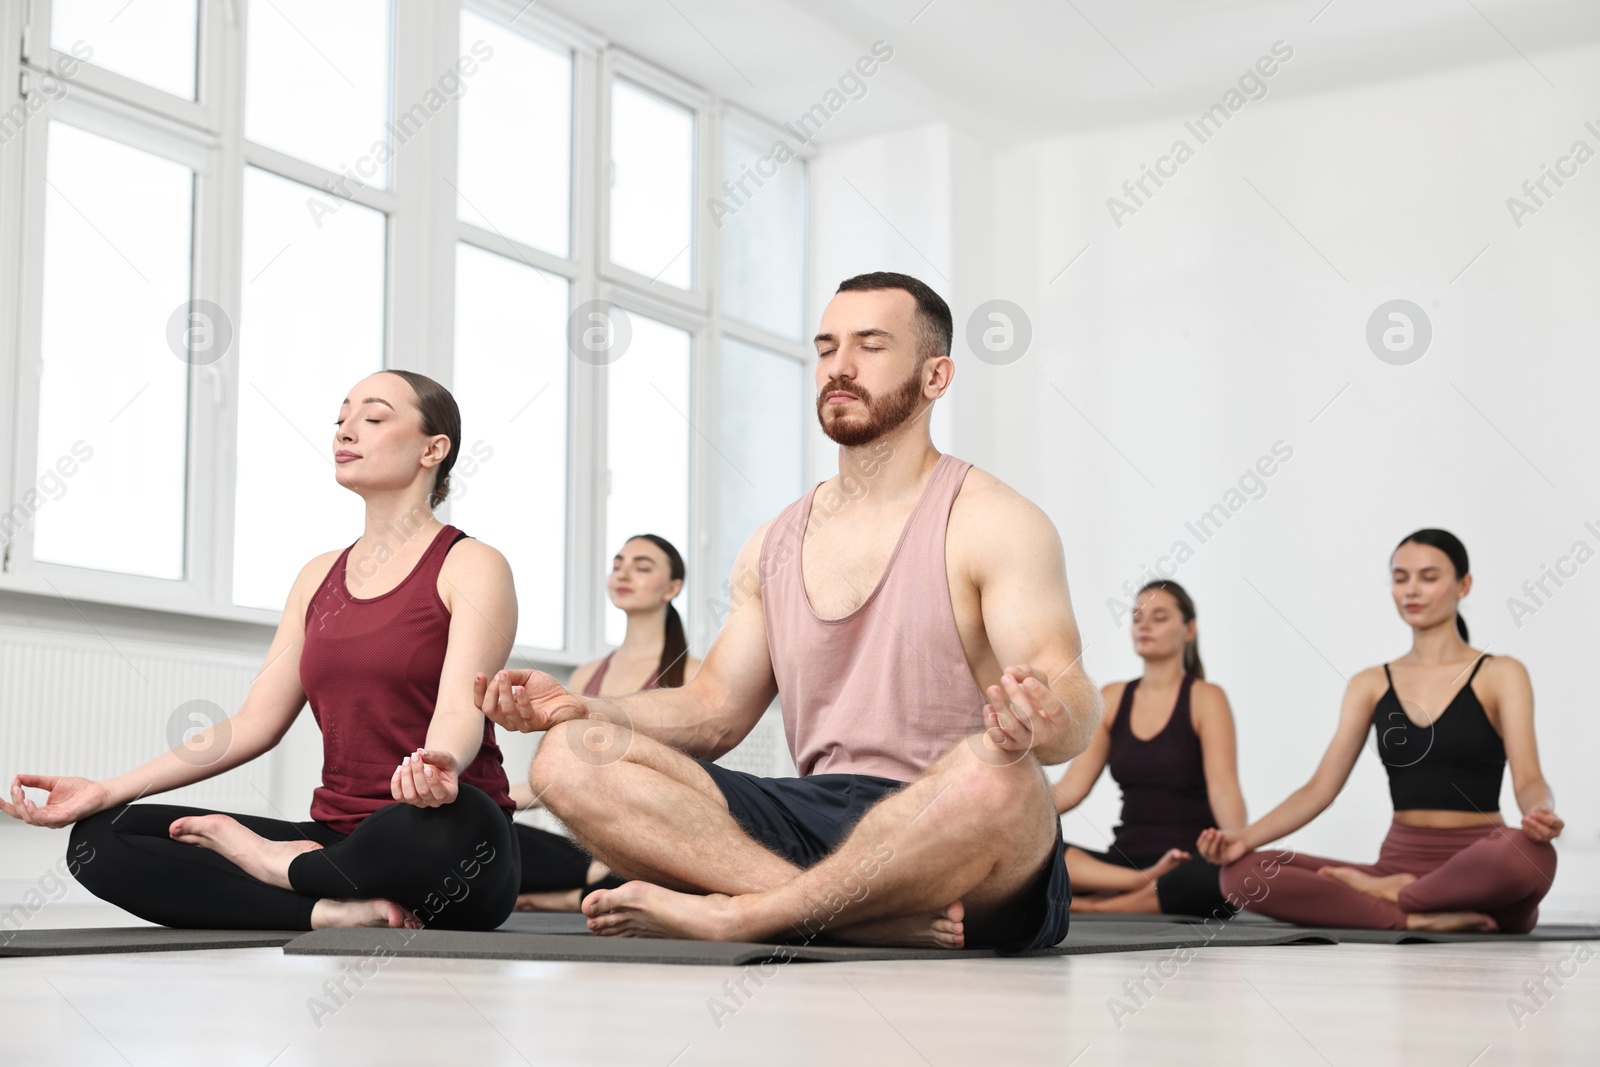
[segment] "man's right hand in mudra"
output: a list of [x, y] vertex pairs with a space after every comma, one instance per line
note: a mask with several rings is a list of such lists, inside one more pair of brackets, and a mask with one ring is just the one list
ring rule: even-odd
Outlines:
[[475, 678], [474, 695], [484, 715], [503, 729], [522, 733], [546, 731], [558, 723], [587, 716], [586, 706], [580, 697], [573, 694], [546, 672], [524, 669], [498, 671], [491, 679], [480, 672]]

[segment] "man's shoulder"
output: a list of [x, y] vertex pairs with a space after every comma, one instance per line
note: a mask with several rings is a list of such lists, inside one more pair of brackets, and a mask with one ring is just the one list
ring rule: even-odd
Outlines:
[[1053, 525], [1041, 507], [991, 473], [973, 464], [966, 474], [952, 508], [952, 522], [959, 513], [963, 521], [978, 524], [1023, 522], [1034, 523], [1042, 522], [1053, 529]]

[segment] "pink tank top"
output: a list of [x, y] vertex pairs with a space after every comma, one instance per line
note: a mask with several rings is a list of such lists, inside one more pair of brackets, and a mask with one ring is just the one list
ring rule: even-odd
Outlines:
[[[342, 833], [350, 833], [366, 816], [393, 802], [389, 781], [402, 758], [424, 744], [435, 707], [452, 617], [437, 593], [438, 576], [451, 546], [466, 534], [445, 525], [408, 576], [390, 592], [360, 600], [349, 594], [345, 579], [349, 547], [338, 558], [308, 604], [300, 666], [301, 684], [323, 735], [324, 756], [321, 786], [313, 793], [310, 817]], [[485, 720], [483, 741], [476, 759], [460, 774], [460, 781], [476, 786], [508, 812], [514, 810], [492, 724]]]
[[875, 589], [856, 611], [840, 619], [824, 620], [814, 613], [804, 587], [802, 550], [816, 489], [785, 509], [769, 529], [761, 550], [759, 569], [768, 642], [790, 750], [801, 775], [854, 772], [909, 782], [961, 739], [981, 731], [984, 696], [972, 674], [959, 637], [948, 587], [945, 547], [949, 513], [971, 464], [941, 454]]
[[[606, 655], [601, 662], [592, 676], [584, 687], [582, 695], [589, 696], [596, 696], [601, 695], [601, 687], [613, 656], [614, 652]], [[651, 690], [659, 687], [659, 670], [655, 670], [644, 686], [644, 690]]]

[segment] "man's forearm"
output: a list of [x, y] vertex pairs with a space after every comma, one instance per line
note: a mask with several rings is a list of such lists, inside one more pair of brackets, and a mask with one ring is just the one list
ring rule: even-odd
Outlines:
[[1099, 690], [1087, 676], [1078, 670], [1069, 670], [1057, 679], [1052, 689], [1066, 709], [1068, 720], [1051, 740], [1037, 747], [1033, 752], [1040, 763], [1047, 766], [1067, 762], [1079, 755], [1087, 748], [1102, 717], [1103, 703]]
[[733, 747], [727, 742], [734, 728], [708, 704], [703, 695], [686, 686], [675, 688], [648, 690], [622, 696], [586, 696], [582, 698], [589, 718], [616, 723], [693, 757], [714, 759]]

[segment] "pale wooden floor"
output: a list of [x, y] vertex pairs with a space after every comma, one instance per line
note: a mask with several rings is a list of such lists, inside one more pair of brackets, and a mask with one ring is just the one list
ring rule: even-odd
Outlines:
[[[1138, 1006], [1123, 987], [1150, 968], [1172, 973], [1171, 952], [1107, 954], [1024, 961], [794, 965], [782, 969], [729, 1014], [713, 1019], [711, 997], [735, 1008], [723, 984], [741, 977], [734, 968], [389, 960], [335, 1013], [315, 1022], [307, 1002], [355, 961], [255, 950], [0, 959], [0, 1064], [148, 1065], [453, 1064], [590, 1064], [689, 1067], [696, 1064], [958, 1065], [1103, 1064], [1423, 1065], [1588, 1064], [1600, 1062], [1600, 958], [1579, 963], [1569, 942], [1512, 945], [1338, 946], [1200, 950]], [[1535, 1008], [1520, 986], [1556, 965], [1573, 975], [1519, 1025], [1507, 1004], [1514, 997]], [[101, 905], [62, 905], [37, 918], [55, 926], [110, 925], [120, 913]], [[1111, 997], [1137, 1011], [1113, 1019]]]

